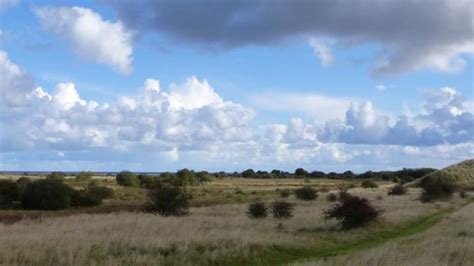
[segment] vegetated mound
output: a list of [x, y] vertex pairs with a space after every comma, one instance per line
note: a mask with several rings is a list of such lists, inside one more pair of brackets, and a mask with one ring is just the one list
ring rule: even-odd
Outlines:
[[474, 189], [474, 159], [469, 159], [453, 165], [447, 167], [429, 174], [413, 182], [405, 184], [406, 187], [411, 187], [419, 185], [422, 180], [429, 177], [432, 178], [446, 178], [452, 180], [459, 188], [468, 189]]

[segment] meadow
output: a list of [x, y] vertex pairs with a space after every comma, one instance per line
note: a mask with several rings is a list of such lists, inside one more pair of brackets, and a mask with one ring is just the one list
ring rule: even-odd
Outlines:
[[[0, 264], [11, 265], [280, 265], [288, 264], [297, 265], [472, 265], [474, 250], [474, 208], [472, 191], [461, 197], [458, 192], [447, 200], [424, 203], [419, 200], [422, 190], [417, 187], [410, 187], [405, 195], [392, 196], [387, 193], [395, 184], [391, 181], [376, 180], [377, 187], [369, 188], [361, 187], [363, 180], [311, 179], [282, 178], [278, 179], [267, 179], [232, 177], [217, 178], [199, 185], [191, 186], [187, 189], [191, 195], [189, 213], [183, 216], [163, 216], [142, 211], [147, 199], [147, 188], [119, 186], [113, 177], [93, 176], [94, 182], [112, 189], [114, 194], [98, 206], [49, 211], [14, 209], [0, 210]], [[347, 193], [366, 198], [378, 209], [383, 210], [377, 220], [368, 225], [350, 230], [342, 230], [336, 221], [324, 219], [323, 211], [336, 203], [328, 201], [328, 193], [337, 194], [342, 187], [348, 188]], [[257, 201], [270, 204], [281, 199], [284, 189], [292, 192], [284, 200], [294, 205], [292, 218], [277, 219], [270, 217], [252, 220], [247, 214], [248, 204]], [[308, 185], [318, 191], [318, 197], [311, 201], [303, 201], [296, 198], [292, 190]], [[86, 187], [88, 183], [67, 177], [63, 182], [77, 189]], [[42, 176], [29, 176], [32, 180], [45, 178]], [[3, 179], [19, 178], [4, 175]]]

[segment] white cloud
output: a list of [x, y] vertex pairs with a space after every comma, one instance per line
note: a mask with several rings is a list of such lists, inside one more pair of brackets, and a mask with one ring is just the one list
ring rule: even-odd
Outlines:
[[308, 43], [311, 47], [312, 48], [315, 55], [315, 56], [319, 58], [321, 62], [321, 66], [325, 67], [328, 66], [333, 63], [333, 55], [331, 50], [327, 44], [316, 38], [310, 38]]
[[132, 72], [132, 55], [133, 51], [132, 42], [132, 33], [126, 29], [120, 21], [114, 22], [103, 20], [99, 14], [89, 9], [80, 7], [43, 7], [36, 10], [36, 13], [44, 29], [57, 35], [67, 40], [78, 55], [103, 64], [109, 65], [124, 74], [128, 74]]
[[[319, 97], [287, 96], [288, 102], [275, 96], [266, 104], [292, 105], [305, 112], [337, 113], [335, 106], [342, 110], [342, 114], [332, 115], [335, 119], [308, 122], [296, 115], [286, 123], [267, 124], [254, 119], [255, 113], [252, 109], [223, 99], [207, 81], [191, 77], [181, 83], [175, 83], [163, 89], [157, 79], [146, 79], [138, 94], [118, 98], [116, 102], [102, 103], [81, 98], [80, 91], [73, 83], [59, 83], [53, 93], [31, 83], [21, 83], [27, 75], [9, 59], [4, 51], [0, 56], [0, 69], [6, 82], [1, 87], [2, 95], [16, 95], [0, 103], [0, 169], [19, 169], [18, 158], [27, 158], [19, 163], [25, 165], [49, 152], [54, 155], [67, 154], [67, 159], [89, 158], [90, 162], [97, 161], [103, 162], [99, 167], [139, 169], [144, 162], [152, 169], [157, 167], [156, 162], [163, 163], [174, 169], [178, 166], [212, 170], [250, 168], [290, 168], [323, 166], [327, 169], [348, 168], [364, 170], [368, 168], [383, 169], [390, 167], [438, 166], [474, 156], [474, 116], [465, 99], [453, 88], [447, 88], [425, 90], [427, 100], [422, 111], [394, 119], [379, 111], [371, 101], [359, 104], [344, 100]], [[71, 162], [71, 167], [78, 170], [84, 166], [80, 161], [76, 165]], [[321, 105], [314, 110], [312, 105]], [[51, 167], [59, 164], [51, 162]], [[37, 167], [46, 167], [46, 163]]]
[[[311, 116], [316, 122], [323, 123], [328, 120], [339, 119], [344, 118], [346, 110], [351, 106], [351, 103], [359, 101], [356, 99], [337, 97], [331, 97], [317, 94], [303, 93], [280, 92], [274, 91], [276, 92], [263, 92], [256, 94], [250, 96], [254, 106], [259, 109], [270, 111], [278, 111], [294, 113], [295, 112]], [[332, 110], [329, 113], [328, 110]]]

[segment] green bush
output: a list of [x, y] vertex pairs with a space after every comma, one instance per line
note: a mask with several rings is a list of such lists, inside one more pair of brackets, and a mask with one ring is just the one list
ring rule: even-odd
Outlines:
[[27, 209], [46, 210], [53, 210], [66, 209], [71, 206], [71, 200], [75, 192], [74, 189], [58, 180], [52, 179], [47, 179], [43, 180], [39, 180], [28, 184], [22, 196], [21, 201], [23, 208]]
[[273, 217], [277, 219], [288, 218], [292, 217], [293, 206], [294, 205], [290, 203], [285, 201], [274, 201], [271, 206]]
[[141, 187], [149, 189], [153, 188], [157, 186], [158, 180], [155, 176], [151, 176], [147, 174], [140, 174], [136, 177], [139, 179]]
[[267, 209], [268, 209], [265, 204], [266, 203], [260, 202], [255, 202], [250, 204], [249, 203], [247, 213], [248, 217], [253, 218], [263, 218], [267, 217]]
[[174, 185], [166, 184], [162, 184], [157, 187], [150, 190], [148, 195], [149, 199], [147, 206], [148, 211], [159, 214], [163, 216], [176, 216], [185, 215], [188, 213], [189, 205], [189, 200], [190, 196], [187, 192], [184, 187]]
[[280, 197], [285, 198], [289, 197], [291, 194], [290, 190], [288, 189], [285, 189], [281, 190], [279, 194], [280, 194]]
[[89, 171], [86, 172], [84, 171], [76, 175], [75, 180], [80, 181], [86, 181], [92, 179], [92, 178], [94, 174], [95, 173], [93, 173]]
[[197, 184], [197, 179], [196, 179], [194, 171], [189, 170], [185, 168], [186, 169], [184, 169], [177, 171], [176, 175], [177, 181], [176, 185], [183, 186], [189, 185], [193, 185]]
[[98, 186], [92, 183], [83, 191], [75, 191], [72, 197], [72, 206], [80, 207], [81, 206], [96, 206], [101, 204], [104, 199], [109, 198], [113, 196], [113, 190], [107, 187], [103, 186]]
[[18, 196], [18, 200], [20, 200], [26, 190], [27, 185], [32, 182], [31, 181], [29, 178], [25, 177], [22, 177], [17, 180], [16, 181], [17, 190]]
[[368, 200], [364, 198], [355, 196], [350, 196], [339, 200], [341, 202], [329, 208], [324, 211], [324, 217], [327, 219], [335, 219], [339, 221], [343, 229], [350, 229], [358, 227], [363, 226], [376, 219], [379, 215], [380, 211], [370, 204]]
[[12, 206], [13, 202], [18, 200], [18, 193], [17, 186], [15, 182], [11, 180], [4, 180], [0, 179], [0, 208], [9, 208]]
[[378, 188], [377, 182], [376, 184], [374, 181], [370, 180], [366, 180], [362, 182], [361, 186], [364, 188]]
[[46, 179], [59, 181], [63, 181], [65, 178], [65, 174], [62, 172], [51, 172], [50, 174], [46, 176]]
[[318, 196], [318, 194], [316, 190], [310, 186], [306, 186], [299, 188], [294, 191], [295, 193], [296, 198], [300, 200], [309, 201], [315, 200]]
[[135, 187], [139, 186], [140, 182], [140, 181], [132, 172], [128, 171], [122, 171], [116, 175], [116, 181], [119, 185], [124, 186], [131, 187]]
[[402, 185], [396, 185], [392, 187], [388, 193], [388, 195], [405, 195], [407, 193], [407, 189]]
[[326, 196], [326, 200], [330, 202], [334, 202], [337, 201], [338, 198], [336, 194], [334, 193], [330, 193]]
[[442, 200], [450, 198], [456, 190], [455, 182], [448, 178], [438, 177], [427, 176], [420, 181], [420, 187], [424, 190], [420, 198], [422, 202], [429, 202], [437, 200]]

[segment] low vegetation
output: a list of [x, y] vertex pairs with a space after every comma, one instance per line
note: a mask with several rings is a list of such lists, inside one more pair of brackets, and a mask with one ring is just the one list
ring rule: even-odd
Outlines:
[[284, 201], [279, 200], [272, 203], [271, 207], [273, 216], [274, 217], [272, 218], [281, 219], [289, 218], [293, 216], [293, 211], [294, 205], [291, 203]]
[[362, 182], [361, 185], [364, 188], [376, 188], [378, 187], [377, 183], [372, 180], [366, 180]]
[[251, 218], [263, 218], [267, 217], [268, 213], [267, 212], [268, 208], [264, 202], [255, 202], [248, 205], [247, 215]]
[[356, 196], [349, 196], [341, 199], [339, 203], [329, 208], [324, 211], [325, 217], [327, 219], [335, 219], [339, 221], [342, 228], [345, 229], [351, 229], [363, 226], [375, 220], [380, 215], [380, 211], [376, 208], [365, 198], [360, 197]]
[[402, 185], [396, 185], [391, 188], [390, 189], [388, 193], [388, 195], [405, 195], [407, 193], [407, 189]]
[[420, 183], [420, 187], [424, 190], [420, 198], [424, 202], [429, 202], [437, 200], [444, 200], [448, 199], [453, 195], [457, 188], [456, 184], [452, 179], [439, 177], [440, 176], [429, 176], [422, 179]]
[[153, 213], [157, 213], [162, 216], [179, 216], [188, 214], [189, 206], [189, 200], [190, 196], [184, 187], [178, 186], [176, 185], [162, 184], [151, 190], [149, 190], [149, 200], [147, 210]]
[[296, 189], [294, 192], [297, 199], [305, 201], [311, 201], [315, 200], [318, 196], [318, 194], [316, 190], [310, 186], [304, 186], [304, 187]]

